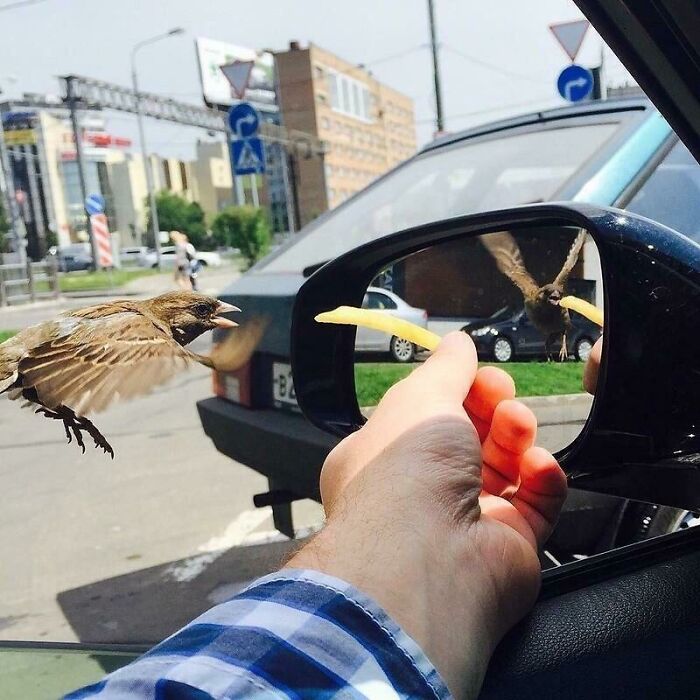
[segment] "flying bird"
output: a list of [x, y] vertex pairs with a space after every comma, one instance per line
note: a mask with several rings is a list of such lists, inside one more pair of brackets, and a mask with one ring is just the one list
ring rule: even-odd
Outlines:
[[0, 345], [0, 394], [6, 393], [10, 399], [22, 399], [39, 414], [62, 422], [69, 442], [74, 438], [85, 453], [84, 432], [92, 438], [96, 448], [101, 448], [113, 458], [115, 453], [109, 443], [86, 415], [104, 410], [114, 401], [146, 394], [194, 363], [225, 371], [234, 371], [247, 362], [262, 336], [266, 323], [261, 319], [255, 319], [233, 332], [208, 356], [189, 351], [185, 346], [206, 331], [216, 328], [230, 329], [239, 325], [221, 314], [240, 310], [234, 306], [205, 295], [189, 292], [173, 292], [145, 300], [117, 300], [68, 312], [55, 319], [25, 329]]
[[540, 286], [526, 269], [520, 249], [514, 237], [508, 232], [498, 232], [481, 236], [481, 240], [494, 259], [499, 270], [511, 280], [520, 290], [523, 296], [526, 313], [532, 322], [546, 337], [546, 350], [548, 358], [550, 345], [560, 336], [562, 341], [559, 357], [563, 362], [568, 356], [566, 336], [571, 327], [569, 311], [558, 304], [564, 295], [567, 281], [577, 261], [586, 238], [587, 232], [582, 229], [575, 238], [561, 269], [553, 281]]

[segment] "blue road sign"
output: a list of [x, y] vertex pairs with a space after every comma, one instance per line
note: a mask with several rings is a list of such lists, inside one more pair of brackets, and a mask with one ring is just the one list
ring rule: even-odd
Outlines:
[[557, 83], [557, 88], [560, 95], [566, 100], [573, 103], [586, 99], [592, 91], [594, 82], [593, 75], [590, 70], [576, 64], [573, 64], [563, 69], [558, 78]]
[[100, 194], [94, 194], [94, 193], [87, 196], [85, 202], [85, 208], [90, 216], [103, 213], [105, 209], [105, 198]]
[[233, 106], [229, 111], [228, 116], [229, 124], [233, 135], [241, 139], [246, 139], [254, 136], [257, 132], [259, 124], [259, 116], [255, 108], [249, 103], [243, 102]]
[[265, 155], [263, 143], [260, 138], [254, 137], [232, 141], [231, 154], [234, 174], [239, 175], [265, 173]]

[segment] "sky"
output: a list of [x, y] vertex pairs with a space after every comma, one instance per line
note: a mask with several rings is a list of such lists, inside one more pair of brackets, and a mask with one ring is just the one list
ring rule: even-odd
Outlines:
[[[35, 3], [2, 12], [13, 0], [0, 0], [0, 85], [6, 96], [17, 97], [24, 92], [60, 94], [56, 76], [74, 73], [126, 85], [130, 84], [129, 52], [136, 42], [179, 26], [187, 33], [144, 48], [139, 54], [138, 70], [141, 89], [202, 104], [194, 39], [201, 36], [255, 48], [286, 49], [290, 40], [317, 44], [353, 63], [364, 63], [377, 78], [414, 99], [418, 145], [428, 142], [436, 128], [426, 0], [254, 0], [160, 0], [39, 0]], [[555, 89], [557, 73], [570, 61], [547, 28], [550, 23], [582, 19], [581, 13], [571, 0], [490, 0], [435, 0], [446, 129], [455, 131], [498, 118], [563, 104]], [[201, 131], [148, 120], [146, 133], [149, 149], [166, 156], [192, 157], [195, 139], [205, 136]], [[603, 52], [608, 83], [620, 84], [632, 79], [591, 27], [576, 61], [588, 67], [599, 64]], [[137, 139], [133, 116], [112, 113], [108, 122], [110, 132]]]

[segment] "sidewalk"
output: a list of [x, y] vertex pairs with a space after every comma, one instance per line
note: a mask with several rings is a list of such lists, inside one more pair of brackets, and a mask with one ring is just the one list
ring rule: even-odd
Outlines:
[[[122, 287], [113, 291], [103, 290], [77, 295], [63, 296], [58, 299], [45, 300], [33, 303], [0, 308], [0, 330], [19, 330], [54, 317], [65, 311], [101, 303], [109, 300], [128, 297], [136, 299], [152, 297], [170, 291], [177, 291], [173, 272], [165, 272], [161, 274], [145, 276], [131, 281]], [[218, 268], [206, 268], [199, 274], [200, 292], [215, 296], [241, 275], [237, 266], [226, 264]]]

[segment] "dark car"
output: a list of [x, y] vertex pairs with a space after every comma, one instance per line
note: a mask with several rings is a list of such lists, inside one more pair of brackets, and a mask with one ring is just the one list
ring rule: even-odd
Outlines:
[[[220, 452], [268, 477], [271, 491], [260, 503], [272, 503], [277, 527], [292, 534], [290, 498], [318, 497], [318, 475], [324, 459], [337, 440], [306, 422], [297, 405], [290, 362], [291, 314], [297, 290], [319, 265], [359, 245], [406, 228], [456, 216], [537, 201], [566, 200], [616, 206], [653, 218], [697, 240], [700, 236], [700, 166], [653, 105], [644, 97], [586, 103], [501, 121], [440, 138], [334, 210], [325, 213], [222, 292], [219, 297], [242, 308], [245, 315], [266, 315], [272, 322], [249, 365], [233, 375], [214, 375], [215, 396], [197, 402], [203, 428]], [[589, 299], [602, 306], [602, 285], [598, 285]], [[677, 196], [683, 196], [683, 206], [678, 206]]]
[[[480, 359], [501, 362], [508, 362], [525, 358], [544, 357], [548, 354], [545, 345], [545, 337], [532, 323], [524, 309], [520, 309], [507, 318], [491, 319], [471, 324], [465, 328], [474, 341]], [[569, 355], [580, 361], [586, 361], [594, 343], [601, 336], [601, 329], [586, 318], [574, 313], [571, 318], [572, 329], [567, 333], [567, 347]], [[550, 358], [560, 352], [561, 345], [558, 341], [548, 349]]]

